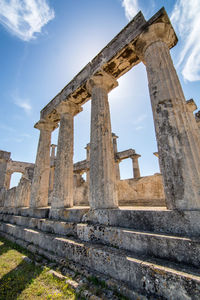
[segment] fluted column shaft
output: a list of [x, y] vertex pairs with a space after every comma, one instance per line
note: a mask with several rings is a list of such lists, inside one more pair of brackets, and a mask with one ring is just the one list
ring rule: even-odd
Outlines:
[[34, 127], [40, 130], [40, 134], [38, 146], [36, 159], [33, 178], [31, 189], [30, 206], [35, 208], [44, 207], [48, 205], [48, 192], [49, 184], [50, 162], [50, 155], [51, 135], [52, 131], [58, 126], [55, 123], [44, 120], [40, 120]]
[[92, 96], [91, 103], [91, 125], [90, 148], [90, 205], [92, 209], [105, 208], [114, 208], [118, 206], [117, 196], [115, 187], [116, 181], [115, 171], [114, 154], [113, 149], [111, 128], [110, 113], [108, 99], [108, 91], [117, 85], [117, 82], [110, 76], [104, 73], [92, 77], [88, 82], [87, 86]]
[[140, 156], [141, 155], [135, 155], [131, 156], [133, 168], [133, 177], [135, 178], [139, 178], [140, 176], [140, 170], [139, 166], [138, 159]]
[[72, 102], [68, 101], [66, 103], [61, 103], [57, 109], [57, 111], [60, 115], [60, 124], [58, 140], [56, 161], [54, 177], [54, 181], [53, 194], [51, 206], [52, 208], [56, 208], [73, 207], [73, 146], [74, 136], [73, 138], [74, 130], [74, 115], [80, 111], [82, 111], [80, 107]]
[[144, 61], [145, 61], [148, 78], [150, 95], [152, 107], [157, 140], [159, 153], [159, 160], [161, 172], [163, 176], [167, 207], [171, 209], [189, 210], [200, 209], [200, 154], [199, 150], [200, 144], [199, 135], [197, 134], [195, 118], [188, 109], [186, 103], [184, 95], [175, 69], [171, 58], [168, 45], [173, 33], [170, 25], [165, 25], [155, 24], [142, 36]]

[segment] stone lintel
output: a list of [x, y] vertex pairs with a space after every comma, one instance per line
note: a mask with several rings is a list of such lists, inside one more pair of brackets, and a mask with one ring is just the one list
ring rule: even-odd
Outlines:
[[186, 103], [188, 111], [193, 112], [197, 109], [197, 106], [194, 100], [192, 98], [188, 100], [187, 99]]
[[129, 149], [124, 151], [118, 152], [116, 154], [116, 159], [119, 160], [123, 160], [129, 158], [134, 155], [135, 155], [135, 150], [133, 149]]
[[[90, 62], [60, 91], [41, 111], [41, 118], [48, 118], [57, 119], [58, 117], [55, 110], [58, 104], [72, 96], [75, 103], [80, 104], [84, 104], [92, 97], [86, 88], [86, 83], [90, 77], [97, 73], [101, 69], [110, 74], [117, 79], [127, 72], [135, 65], [139, 63], [140, 59], [136, 53], [133, 46], [139, 35], [151, 25], [158, 22], [166, 24], [170, 24], [170, 21], [164, 8], [161, 8], [154, 16], [147, 21], [144, 18], [143, 14], [140, 12], [121, 30], [117, 36], [112, 39], [110, 43]], [[177, 40], [176, 40], [172, 46], [174, 46]]]
[[87, 160], [82, 160], [84, 161], [80, 161], [76, 163], [73, 165], [73, 169], [74, 173], [79, 173], [83, 172], [83, 173], [87, 171], [89, 169], [88, 162]]

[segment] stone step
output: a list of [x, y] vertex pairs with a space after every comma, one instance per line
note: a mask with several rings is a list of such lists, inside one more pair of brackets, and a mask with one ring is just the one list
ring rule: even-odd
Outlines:
[[124, 228], [99, 225], [78, 224], [62, 222], [46, 219], [31, 218], [19, 216], [0, 215], [1, 220], [5, 222], [22, 226], [32, 229], [40, 230], [43, 232], [66, 236], [72, 236], [86, 242], [96, 242], [121, 249], [127, 250], [139, 255], [146, 255], [163, 259], [168, 259], [175, 262], [182, 262], [185, 264], [190, 264], [198, 267], [200, 264], [200, 238], [195, 237], [191, 238], [166, 234], [156, 233], [137, 231]]
[[200, 274], [198, 268], [192, 268], [182, 265], [168, 262], [164, 260], [155, 259], [151, 259], [145, 256], [137, 256], [127, 251], [114, 248], [103, 245], [84, 242], [79, 240], [70, 238], [70, 239], [59, 236], [44, 233], [40, 231], [27, 228], [7, 223], [1, 223], [0, 228], [1, 231], [12, 236], [30, 243], [48, 252], [68, 260], [74, 261], [76, 263], [112, 277], [117, 280], [124, 282], [134, 289], [138, 290], [143, 294], [152, 295], [156, 295], [156, 299], [196, 299], [200, 299]]

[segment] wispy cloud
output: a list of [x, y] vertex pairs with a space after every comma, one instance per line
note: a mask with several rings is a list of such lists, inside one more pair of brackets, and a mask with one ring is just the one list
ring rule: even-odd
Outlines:
[[29, 115], [30, 114], [32, 110], [32, 105], [31, 107], [30, 100], [28, 99], [23, 99], [15, 95], [14, 97], [13, 95], [14, 103], [14, 104], [21, 108], [25, 111], [25, 113]]
[[43, 26], [47, 24], [48, 22], [54, 18], [54, 11], [48, 5], [47, 0], [0, 0], [0, 23], [4, 25], [8, 30], [21, 39], [25, 41], [28, 41], [36, 37], [35, 33], [40, 33]]
[[180, 37], [182, 41], [185, 45], [182, 50], [179, 57], [178, 66], [182, 66], [182, 74], [185, 80], [194, 81], [200, 80], [200, 44], [199, 39], [200, 31], [199, 33], [200, 23], [200, 0], [194, 0], [190, 1], [186, 0], [178, 0], [175, 5], [171, 16], [171, 20]]
[[144, 121], [147, 117], [147, 115], [146, 114], [142, 114], [136, 118], [133, 122], [133, 124], [139, 124]]
[[124, 7], [125, 11], [126, 18], [130, 21], [138, 12], [140, 9], [139, 10], [138, 0], [122, 0], [122, 6]]

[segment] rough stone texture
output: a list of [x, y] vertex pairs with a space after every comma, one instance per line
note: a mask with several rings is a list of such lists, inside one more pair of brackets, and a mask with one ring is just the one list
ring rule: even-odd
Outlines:
[[137, 43], [138, 50], [143, 53], [147, 71], [151, 101], [159, 153], [159, 159], [161, 171], [163, 178], [167, 207], [171, 209], [178, 209], [185, 210], [200, 209], [200, 167], [199, 169], [200, 154], [199, 150], [200, 144], [200, 137], [197, 133], [197, 125], [192, 112], [187, 107], [184, 95], [175, 69], [170, 55], [168, 46], [174, 39], [174, 32], [171, 26], [162, 23], [158, 23], [150, 26], [140, 37]]
[[55, 123], [43, 120], [40, 120], [35, 126], [36, 129], [37, 127], [40, 131], [40, 135], [37, 152], [36, 160], [35, 164], [34, 173], [31, 189], [31, 193], [30, 206], [35, 208], [40, 207], [44, 207], [48, 205], [48, 194], [49, 184], [50, 162], [50, 153], [51, 137], [51, 133], [57, 126]]
[[[166, 206], [162, 178], [160, 174], [150, 176], [142, 177], [135, 179], [131, 179], [121, 180], [117, 181], [116, 186], [119, 204], [121, 206]], [[89, 192], [88, 186], [87, 182], [82, 182], [81, 185], [74, 187], [74, 205], [83, 205], [89, 206], [88, 196]]]
[[6, 177], [7, 165], [10, 158], [11, 153], [9, 152], [4, 151], [0, 150], [0, 189], [6, 187], [5, 184], [6, 186]]
[[108, 91], [117, 86], [117, 82], [111, 77], [104, 73], [106, 72], [102, 72], [88, 80], [87, 87], [92, 94], [91, 107], [91, 126], [90, 149], [90, 204], [91, 208], [113, 208], [118, 206], [116, 190], [116, 175], [113, 171], [115, 168], [113, 147], [112, 143], [112, 139], [109, 104], [108, 101]]
[[59, 106], [57, 110], [61, 117], [60, 123], [57, 152], [56, 164], [55, 169], [53, 193], [51, 206], [52, 208], [71, 207], [73, 206], [73, 121], [74, 115], [81, 111], [80, 107], [72, 102], [63, 103]]

